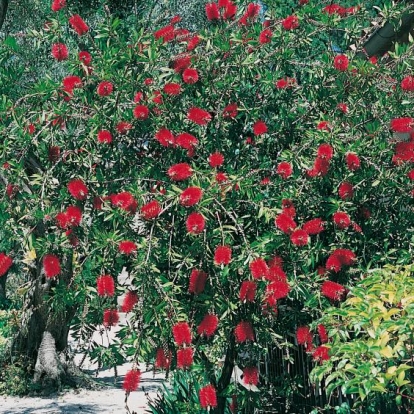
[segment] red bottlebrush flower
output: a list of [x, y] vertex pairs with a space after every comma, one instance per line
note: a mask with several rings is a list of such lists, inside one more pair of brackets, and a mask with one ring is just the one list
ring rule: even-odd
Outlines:
[[326, 264], [326, 268], [328, 271], [332, 271], [336, 273], [340, 272], [340, 271], [342, 267], [342, 263], [339, 257], [334, 255], [331, 255], [327, 260]]
[[331, 145], [326, 143], [323, 144], [322, 144], [318, 147], [317, 156], [320, 158], [325, 159], [329, 161], [332, 159], [333, 155], [333, 149]]
[[325, 131], [329, 131], [333, 128], [332, 127], [329, 121], [322, 121], [318, 123], [317, 128], [318, 130]]
[[80, 36], [81, 36], [87, 33], [89, 29], [88, 25], [85, 22], [79, 15], [75, 14], [69, 18], [69, 23], [75, 32]]
[[321, 287], [321, 293], [326, 297], [334, 301], [340, 301], [344, 299], [347, 292], [347, 289], [343, 286], [342, 285], [335, 282], [329, 281], [324, 281]]
[[183, 81], [187, 84], [193, 84], [197, 82], [199, 78], [197, 70], [192, 68], [188, 68], [184, 70], [182, 74]]
[[174, 181], [182, 181], [187, 179], [191, 177], [193, 172], [193, 171], [190, 165], [186, 163], [180, 163], [172, 166], [168, 169], [167, 173], [170, 178]]
[[276, 172], [279, 175], [284, 179], [285, 179], [289, 178], [292, 174], [293, 170], [292, 165], [288, 162], [282, 162], [278, 164]]
[[180, 133], [175, 139], [175, 144], [186, 150], [190, 150], [194, 149], [194, 147], [198, 145], [198, 139], [192, 135], [188, 133]]
[[52, 278], [60, 274], [61, 270], [60, 259], [55, 255], [52, 254], [48, 254], [43, 257], [43, 269], [46, 277], [51, 278]]
[[252, 326], [250, 322], [248, 321], [242, 321], [241, 320], [234, 330], [234, 334], [237, 342], [240, 343], [245, 342], [249, 340], [254, 341], [254, 331]]
[[223, 110], [223, 117], [226, 118], [231, 118], [233, 119], [237, 117], [238, 112], [238, 108], [237, 104], [228, 104]]
[[97, 285], [97, 290], [98, 296], [102, 296], [113, 297], [115, 293], [115, 283], [113, 278], [109, 275], [102, 275], [98, 277], [96, 281]]
[[260, 120], [258, 122], [257, 120], [253, 126], [253, 132], [255, 136], [259, 136], [266, 133], [268, 130], [266, 123]]
[[126, 240], [120, 242], [118, 247], [120, 253], [129, 255], [130, 254], [137, 251], [137, 247], [135, 243], [132, 241]]
[[126, 211], [133, 212], [135, 212], [137, 207], [137, 202], [133, 196], [130, 192], [120, 192], [122, 193], [115, 194], [110, 196], [110, 199], [113, 205], [114, 206], [118, 207]]
[[346, 8], [343, 7], [337, 4], [331, 4], [324, 7], [323, 12], [324, 12], [331, 15], [333, 14], [337, 14], [340, 16], [345, 16], [346, 12]]
[[92, 57], [89, 52], [85, 51], [80, 51], [78, 55], [79, 60], [85, 65], [88, 66], [91, 64], [92, 58]]
[[289, 84], [289, 83], [287, 79], [279, 79], [275, 84], [276, 88], [280, 89], [284, 89], [288, 88]]
[[197, 329], [197, 333], [200, 335], [204, 335], [208, 338], [209, 338], [214, 335], [218, 325], [218, 317], [215, 315], [207, 314], [203, 319], [199, 325]]
[[111, 309], [106, 309], [105, 311], [104, 309], [103, 321], [103, 325], [107, 327], [114, 326], [119, 322], [119, 315], [117, 310]]
[[271, 266], [270, 266], [269, 270], [266, 276], [266, 279], [272, 282], [276, 281], [283, 282], [287, 282], [287, 278], [286, 274], [280, 266], [281, 265], [273, 265]]
[[167, 356], [163, 348], [158, 348], [156, 353], [155, 368], [164, 369], [169, 369], [171, 364], [172, 356], [172, 355], [171, 351], [168, 352]]
[[0, 277], [5, 275], [13, 263], [13, 259], [4, 253], [2, 251], [0, 254]]
[[69, 226], [67, 214], [65, 212], [61, 212], [56, 215], [56, 219], [58, 227], [65, 229]]
[[136, 369], [135, 369], [128, 371], [125, 375], [123, 383], [123, 390], [129, 393], [138, 389], [139, 383], [141, 378], [141, 374], [140, 370]]
[[175, 137], [171, 131], [165, 128], [161, 128], [155, 135], [155, 139], [163, 146], [165, 147], [169, 147], [170, 145], [174, 145], [175, 141]]
[[133, 113], [134, 117], [139, 120], [144, 120], [148, 118], [149, 116], [149, 110], [147, 106], [143, 105], [138, 105], [134, 108]]
[[225, 245], [223, 246], [218, 246], [215, 251], [214, 260], [214, 264], [217, 265], [227, 265], [229, 264], [231, 260], [232, 250], [229, 246]]
[[186, 225], [187, 231], [188, 233], [196, 235], [202, 233], [205, 227], [205, 220], [202, 214], [201, 214], [197, 212], [192, 212], [188, 217], [186, 221]]
[[180, 196], [180, 204], [186, 207], [189, 207], [197, 204], [201, 199], [203, 195], [203, 192], [201, 188], [197, 187], [189, 187], [182, 192]]
[[259, 43], [262, 44], [266, 44], [271, 42], [272, 36], [273, 35], [272, 31], [268, 28], [262, 31], [259, 36]]
[[191, 107], [193, 108], [190, 108], [187, 114], [187, 118], [195, 123], [199, 125], [206, 125], [211, 121], [212, 117], [210, 113], [200, 108], [195, 107]]
[[60, 148], [57, 146], [50, 146], [48, 152], [48, 160], [54, 164], [55, 163], [59, 160], [60, 156]]
[[340, 229], [344, 229], [348, 228], [351, 224], [351, 220], [348, 214], [344, 212], [337, 212], [333, 214], [333, 220], [336, 226]]
[[192, 337], [190, 328], [187, 322], [179, 322], [173, 326], [172, 330], [174, 338], [175, 341], [177, 346], [186, 345], [190, 345], [192, 341]]
[[360, 160], [357, 154], [353, 153], [347, 153], [345, 157], [347, 168], [351, 171], [355, 171], [359, 169], [360, 167]]
[[68, 54], [69, 56], [68, 50], [66, 45], [62, 43], [57, 43], [52, 45], [52, 56], [58, 61], [63, 61], [68, 59]]
[[357, 223], [353, 222], [352, 221], [352, 226], [353, 230], [359, 233], [362, 233], [362, 229]]
[[339, 110], [345, 114], [348, 112], [348, 106], [344, 103], [338, 103], [337, 105], [337, 109]]
[[253, 277], [256, 279], [266, 278], [267, 275], [269, 270], [268, 266], [265, 260], [261, 258], [255, 258], [249, 265], [250, 270]]
[[112, 142], [113, 138], [111, 132], [107, 130], [102, 130], [98, 132], [97, 139], [99, 143], [108, 144], [109, 144]]
[[290, 15], [282, 21], [282, 25], [285, 30], [293, 30], [299, 27], [299, 21], [297, 17], [298, 16]]
[[77, 76], [67, 76], [62, 80], [63, 88], [67, 91], [73, 91], [74, 88], [80, 88], [83, 86], [81, 78]]
[[189, 39], [189, 40], [187, 44], [187, 51], [191, 51], [195, 49], [200, 42], [201, 40], [199, 36], [195, 35]]
[[180, 94], [181, 92], [181, 85], [180, 85], [176, 83], [169, 83], [165, 85], [163, 89], [166, 94], [169, 95], [175, 96]]
[[283, 268], [283, 258], [278, 255], [275, 255], [269, 259], [268, 263], [269, 267], [278, 267]]
[[308, 244], [309, 242], [309, 236], [307, 232], [305, 230], [301, 229], [297, 229], [290, 235], [290, 239], [293, 244], [297, 246], [304, 246]]
[[333, 62], [335, 69], [336, 69], [340, 71], [345, 71], [347, 70], [349, 65], [349, 61], [346, 55], [340, 54], [342, 55], [337, 55], [334, 59], [334, 64]]
[[55, 12], [60, 11], [62, 8], [66, 7], [66, 0], [53, 0], [51, 7], [51, 10]]
[[292, 201], [293, 200], [288, 199], [284, 199], [283, 198], [282, 203], [283, 214], [287, 215], [290, 217], [294, 218], [296, 215], [296, 210]]
[[141, 92], [137, 92], [134, 96], [134, 103], [138, 103], [142, 101], [144, 97], [143, 93]]
[[168, 25], [154, 32], [154, 36], [156, 40], [161, 39], [162, 37], [163, 43], [164, 43], [168, 42], [174, 39], [174, 26], [172, 25]]
[[400, 118], [396, 118], [391, 120], [391, 122], [390, 127], [392, 131], [402, 133], [408, 133], [413, 131], [414, 127], [414, 118], [408, 117], [404, 117]]
[[6, 193], [9, 198], [9, 199], [13, 199], [14, 197], [17, 193], [19, 189], [19, 187], [11, 184], [9, 182], [6, 187]]
[[282, 213], [277, 216], [275, 220], [275, 224], [278, 229], [287, 234], [290, 234], [296, 229], [297, 225], [293, 219], [293, 218], [288, 215], [289, 214]]
[[309, 327], [305, 326], [301, 326], [303, 327], [298, 327], [296, 333], [296, 337], [298, 345], [307, 345], [312, 343], [313, 337], [313, 336], [310, 331]]
[[191, 56], [188, 54], [181, 54], [183, 55], [179, 55], [174, 61], [173, 67], [176, 73], [181, 73], [191, 65]]
[[74, 179], [69, 182], [67, 186], [69, 192], [75, 199], [80, 200], [85, 200], [87, 197], [88, 193], [88, 189], [85, 184], [81, 179]]
[[222, 165], [224, 161], [224, 155], [219, 152], [218, 152], [211, 154], [208, 159], [209, 165], [213, 168], [218, 167]]
[[189, 293], [198, 294], [202, 293], [204, 290], [205, 286], [208, 276], [205, 272], [195, 269], [193, 269], [190, 276], [189, 285]]
[[324, 230], [324, 223], [321, 218], [316, 218], [311, 220], [310, 220], [303, 224], [302, 228], [305, 231], [310, 235], [316, 235], [320, 233]]
[[337, 249], [331, 254], [338, 257], [343, 265], [350, 266], [356, 261], [356, 255], [351, 250], [347, 249]]
[[207, 3], [205, 7], [206, 15], [208, 20], [210, 21], [217, 20], [220, 18], [219, 9], [217, 3]]
[[210, 384], [200, 389], [199, 394], [199, 398], [201, 407], [205, 409], [213, 408], [217, 407], [217, 398], [216, 391], [213, 385]]
[[162, 209], [158, 201], [154, 200], [150, 202], [141, 207], [141, 213], [144, 219], [149, 220], [153, 219], [159, 216], [162, 210]]
[[411, 142], [398, 142], [395, 148], [395, 154], [393, 158], [393, 163], [397, 165], [400, 165], [405, 162], [414, 162], [414, 141], [409, 141]]
[[217, 173], [215, 178], [216, 182], [220, 183], [224, 183], [224, 182], [228, 181], [228, 177], [224, 173], [220, 172], [218, 173]]
[[287, 297], [290, 291], [290, 287], [288, 283], [285, 281], [275, 281], [266, 286], [266, 297], [272, 297], [275, 301]]
[[354, 194], [354, 190], [352, 184], [348, 182], [344, 182], [342, 183], [341, 183], [338, 189], [338, 194], [341, 199], [350, 199], [352, 198]]
[[256, 367], [245, 367], [243, 371], [243, 383], [247, 385], [257, 385], [259, 381], [259, 377], [258, 368]]
[[132, 124], [128, 122], [124, 121], [120, 121], [116, 126], [116, 129], [119, 134], [125, 134], [130, 130], [132, 129]]
[[28, 131], [29, 135], [33, 135], [35, 133], [36, 129], [35, 125], [31, 124], [29, 124], [27, 128], [27, 133]]
[[186, 348], [182, 348], [177, 351], [177, 368], [180, 369], [184, 369], [188, 368], [192, 365], [193, 361], [194, 351], [192, 348], [188, 347]]
[[82, 219], [82, 212], [80, 208], [76, 206], [69, 206], [66, 210], [66, 222], [68, 226], [70, 226], [74, 227], [79, 226]]
[[239, 295], [239, 299], [242, 301], [250, 302], [254, 302], [257, 286], [255, 282], [253, 281], [243, 281], [241, 285]]
[[328, 335], [325, 327], [323, 324], [319, 324], [317, 327], [319, 338], [321, 343], [323, 344], [327, 343], [329, 339], [328, 340]]
[[122, 312], [123, 312], [127, 313], [131, 311], [138, 302], [138, 297], [136, 293], [131, 291], [128, 291], [125, 296], [121, 307]]
[[322, 345], [322, 346], [317, 347], [312, 355], [313, 355], [313, 360], [321, 362], [326, 361], [330, 359], [329, 354], [329, 348], [325, 346]]
[[401, 89], [405, 91], [413, 92], [414, 90], [414, 76], [406, 76], [401, 82]]
[[113, 91], [113, 85], [111, 82], [107, 81], [103, 81], [98, 85], [97, 89], [97, 93], [98, 95], [103, 97], [105, 96], [109, 96]]
[[271, 182], [270, 178], [268, 177], [264, 177], [260, 182], [261, 185], [266, 186], [270, 184]]
[[237, 6], [230, 0], [228, 0], [224, 10], [223, 17], [224, 20], [228, 20], [233, 19], [237, 11]]

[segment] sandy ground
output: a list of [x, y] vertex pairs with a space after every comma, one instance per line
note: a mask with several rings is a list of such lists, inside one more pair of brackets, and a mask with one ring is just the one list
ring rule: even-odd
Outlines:
[[[124, 414], [128, 412], [125, 406], [125, 392], [121, 389], [125, 373], [132, 368], [131, 363], [118, 366], [117, 384], [114, 384], [114, 369], [102, 370], [95, 377], [96, 367], [87, 357], [83, 363], [82, 369], [96, 379], [104, 387], [100, 390], [72, 390], [48, 397], [6, 397], [0, 396], [0, 414], [82, 414]], [[158, 374], [154, 376], [153, 372], [145, 372], [146, 366], [140, 366], [142, 374], [139, 389], [131, 393], [128, 399], [128, 406], [130, 413], [143, 414], [147, 412], [147, 396], [154, 397], [164, 378], [164, 374]], [[102, 338], [98, 331], [94, 335], [96, 341], [106, 346], [108, 342], [105, 334]], [[108, 332], [109, 341], [113, 340], [119, 327]], [[120, 313], [120, 325], [125, 324], [127, 315]], [[74, 361], [79, 363], [83, 355], [77, 354]], [[72, 350], [76, 345], [72, 341]]]

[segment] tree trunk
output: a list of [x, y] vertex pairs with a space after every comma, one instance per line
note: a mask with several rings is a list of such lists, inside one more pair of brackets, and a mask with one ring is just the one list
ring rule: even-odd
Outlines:
[[6, 288], [7, 274], [1, 277], [0, 278], [0, 309], [2, 306], [6, 301]]
[[9, 0], [0, 0], [0, 29], [1, 29], [5, 19], [7, 11], [8, 5]]

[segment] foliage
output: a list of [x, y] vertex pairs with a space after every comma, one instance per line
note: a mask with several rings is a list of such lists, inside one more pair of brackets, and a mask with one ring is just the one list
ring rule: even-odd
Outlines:
[[[229, 405], [230, 388], [234, 387], [241, 409], [252, 399], [260, 407], [260, 395], [229, 383], [234, 365], [242, 369], [257, 367], [270, 342], [287, 347], [286, 336], [317, 319], [354, 284], [356, 274], [387, 262], [403, 264], [412, 262], [413, 187], [409, 177], [414, 157], [409, 143], [403, 153], [389, 122], [412, 115], [413, 93], [401, 89], [400, 81], [411, 73], [406, 58], [412, 53], [413, 43], [396, 47], [395, 53], [376, 62], [357, 59], [351, 51], [346, 57], [335, 53], [336, 48], [361, 50], [360, 33], [369, 29], [372, 16], [381, 17], [376, 8], [362, 6], [342, 16], [325, 13], [319, 1], [293, 7], [299, 25], [281, 21], [293, 10], [269, 2], [264, 29], [259, 15], [242, 24], [236, 23], [248, 9], [241, 1], [235, 21], [206, 22], [206, 28], [196, 36], [181, 30], [179, 21], [166, 29], [153, 22], [150, 28], [107, 15], [92, 23], [87, 33], [80, 36], [68, 25], [68, 17], [79, 10], [71, 9], [48, 15], [49, 24], [29, 33], [41, 59], [52, 61], [54, 67], [32, 82], [24, 96], [3, 95], [0, 153], [5, 194], [1, 228], [11, 246], [1, 246], [13, 259], [13, 269], [44, 283], [47, 279], [42, 258], [52, 253], [62, 265], [62, 273], [74, 267], [70, 277], [50, 277], [53, 294], [47, 298], [51, 312], [69, 305], [79, 309], [74, 321], [88, 340], [88, 325], [103, 323], [105, 330], [116, 322], [116, 296], [131, 291], [139, 295], [129, 322], [120, 330], [118, 349], [95, 349], [92, 356], [114, 362], [123, 357], [164, 366], [156, 356], [160, 349], [169, 358], [171, 371], [183, 370], [182, 377], [190, 376], [198, 365], [202, 367], [198, 386], [215, 385], [220, 404]], [[108, 287], [97, 286], [99, 275], [112, 275], [115, 281], [125, 267], [132, 285], [116, 284], [116, 295]], [[398, 18], [410, 7], [402, 3], [381, 2], [387, 18]], [[56, 61], [50, 56], [51, 44], [65, 43], [70, 58]], [[190, 204], [181, 195], [189, 186], [202, 189], [202, 198]], [[194, 350], [194, 364], [180, 361], [176, 354], [189, 348]], [[217, 315], [218, 327], [199, 328], [207, 315]], [[172, 331], [181, 321], [189, 324], [190, 341], [183, 330], [178, 336]], [[186, 65], [197, 71], [198, 80], [193, 82], [182, 72]], [[310, 358], [317, 359], [320, 351], [306, 338]], [[127, 253], [119, 247], [122, 241], [132, 241], [137, 249]], [[80, 60], [78, 53], [86, 51], [91, 54], [91, 64]], [[250, 293], [240, 294], [243, 282], [252, 282]], [[231, 248], [231, 259], [219, 252], [220, 245]], [[266, 383], [261, 375], [255, 385], [265, 393]], [[205, 287], [193, 279], [208, 275]], [[10, 40], [2, 46], [2, 53], [10, 53]], [[81, 221], [73, 212], [73, 205], [81, 210]], [[223, 366], [217, 370], [217, 360], [224, 360]], [[410, 138], [411, 125], [403, 139]]]
[[401, 267], [388, 266], [371, 271], [353, 287], [345, 302], [341, 306], [325, 309], [321, 322], [327, 326], [332, 340], [329, 345], [331, 358], [320, 367], [315, 368], [313, 372], [314, 379], [319, 380], [326, 376], [325, 383], [330, 393], [339, 386], [344, 393], [359, 394], [361, 401], [367, 399], [372, 401], [374, 393], [388, 394], [388, 401], [394, 397], [397, 404], [401, 405], [403, 395], [405, 405], [411, 403], [406, 399], [414, 396], [412, 386], [413, 381], [412, 366], [413, 333], [414, 325], [414, 293], [413, 266]]

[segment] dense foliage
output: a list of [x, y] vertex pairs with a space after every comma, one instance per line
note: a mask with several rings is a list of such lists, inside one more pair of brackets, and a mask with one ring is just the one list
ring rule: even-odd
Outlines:
[[[51, 313], [65, 306], [76, 306], [75, 326], [77, 334], [87, 338], [90, 324], [102, 323], [107, 329], [119, 321], [115, 296], [127, 293], [121, 310], [133, 313], [132, 321], [119, 332], [119, 343], [104, 351], [95, 345], [92, 353], [114, 363], [126, 358], [153, 363], [156, 369], [183, 370], [201, 390], [182, 402], [181, 412], [195, 412], [215, 406], [222, 413], [234, 394], [239, 407], [261, 405], [260, 399], [267, 391], [257, 367], [269, 344], [288, 347], [287, 334], [294, 333], [316, 363], [329, 359], [331, 345], [321, 329], [317, 337], [306, 327], [321, 316], [326, 308], [345, 299], [348, 290], [366, 269], [390, 262], [404, 264], [412, 261], [414, 122], [412, 111], [414, 84], [409, 58], [414, 44], [398, 45], [390, 55], [368, 60], [355, 59], [353, 50], [362, 50], [361, 33], [369, 29], [371, 20], [387, 18], [396, 23], [410, 6], [388, 2], [345, 3], [335, 7], [328, 2], [268, 2], [266, 14], [258, 5], [221, 1], [206, 5], [206, 29], [196, 34], [180, 26], [180, 18], [175, 16], [167, 26], [136, 26], [107, 14], [90, 26], [70, 3], [54, 0], [56, 11], [49, 11], [46, 24], [31, 33], [41, 57], [53, 63], [53, 70], [35, 80], [22, 97], [4, 93], [1, 100], [0, 149], [3, 194], [0, 204], [0, 277], [17, 274], [53, 285], [52, 293], [46, 298]], [[17, 38], [7, 37], [1, 51], [11, 60], [20, 52]], [[139, 371], [130, 371], [123, 386], [128, 393], [139, 383]], [[244, 372], [243, 386], [229, 383], [235, 365]], [[131, 286], [120, 285], [116, 279], [124, 267], [130, 275]]]

